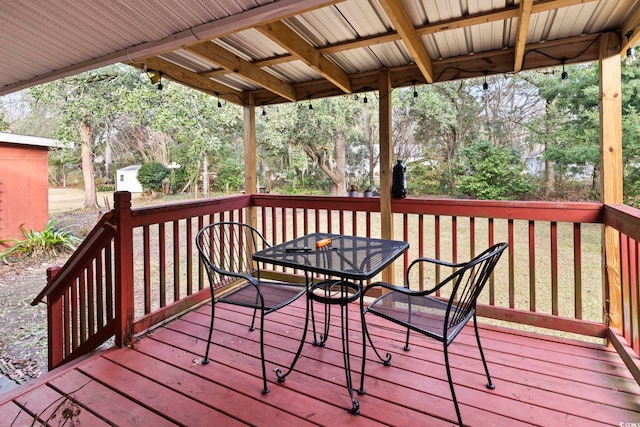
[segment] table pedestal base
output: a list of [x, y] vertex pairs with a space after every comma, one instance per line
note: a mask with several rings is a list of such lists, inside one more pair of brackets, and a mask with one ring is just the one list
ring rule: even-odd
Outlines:
[[[279, 382], [284, 382], [286, 378], [291, 372], [301, 353], [307, 333], [310, 313], [313, 332], [313, 345], [324, 346], [328, 338], [331, 310], [331, 306], [338, 305], [340, 309], [342, 350], [347, 389], [351, 400], [352, 406], [350, 412], [355, 415], [360, 414], [359, 403], [355, 398], [351, 374], [349, 339], [348, 335], [349, 331], [348, 304], [359, 299], [361, 295], [361, 286], [347, 281], [339, 280], [324, 280], [311, 285], [307, 294], [307, 313], [302, 340], [292, 364], [286, 373], [282, 374], [279, 368], [275, 371]], [[323, 331], [320, 335], [316, 330], [316, 324], [313, 306], [314, 301], [324, 305], [324, 312]], [[362, 387], [357, 393], [364, 394]]]

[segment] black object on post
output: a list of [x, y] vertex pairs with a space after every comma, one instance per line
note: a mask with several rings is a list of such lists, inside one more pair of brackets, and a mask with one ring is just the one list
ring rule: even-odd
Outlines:
[[402, 160], [397, 160], [397, 164], [393, 168], [392, 178], [391, 195], [392, 198], [405, 198], [407, 193], [406, 166], [404, 165]]

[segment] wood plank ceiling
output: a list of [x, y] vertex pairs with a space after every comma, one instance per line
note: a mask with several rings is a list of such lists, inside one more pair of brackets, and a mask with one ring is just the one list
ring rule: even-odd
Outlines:
[[92, 1], [70, 0], [49, 2], [19, 0], [0, 2], [0, 19], [4, 26], [0, 39], [0, 96], [44, 82], [119, 62], [162, 73], [162, 77], [176, 81], [234, 103], [262, 105], [377, 90], [379, 71], [389, 70], [393, 87], [494, 75], [596, 60], [598, 55], [600, 33], [615, 32], [619, 38], [621, 55], [640, 39], [640, 0], [332, 0], [184, 0]]

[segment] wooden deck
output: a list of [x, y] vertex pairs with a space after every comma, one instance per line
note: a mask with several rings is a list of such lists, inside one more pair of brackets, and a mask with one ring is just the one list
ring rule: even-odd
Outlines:
[[[339, 336], [339, 319], [335, 319], [327, 346], [323, 348], [306, 345], [294, 372], [281, 385], [275, 381], [274, 368], [288, 364], [300, 338], [304, 321], [303, 301], [267, 317], [266, 353], [271, 392], [263, 396], [258, 351], [259, 332], [248, 332], [249, 313], [226, 305], [219, 305], [212, 347], [212, 362], [206, 366], [199, 363], [205, 348], [210, 309], [208, 305], [189, 313], [142, 337], [133, 348], [106, 350], [51, 372], [29, 384], [0, 396], [0, 426], [31, 426], [35, 416], [43, 423], [56, 411], [57, 417], [48, 424], [56, 426], [65, 409], [85, 426], [120, 425], [160, 427], [166, 425], [211, 426], [253, 425], [285, 426], [320, 425], [391, 425], [424, 426], [451, 425], [456, 421], [439, 344], [416, 335], [410, 353], [402, 350], [402, 335], [388, 326], [370, 328], [380, 348], [393, 354], [392, 367], [386, 367], [377, 362], [369, 348], [365, 396], [359, 396], [361, 414], [355, 417], [349, 413], [350, 403], [346, 389]], [[549, 426], [598, 426], [640, 422], [640, 387], [632, 378], [615, 352], [603, 346], [554, 339], [492, 327], [482, 327], [481, 336], [496, 389], [487, 391], [472, 328], [467, 328], [451, 347], [453, 374], [463, 419], [469, 426], [492, 426], [544, 425]], [[359, 384], [361, 334], [356, 305], [352, 305], [351, 316], [354, 383]], [[382, 320], [372, 317], [373, 324], [383, 324]]]

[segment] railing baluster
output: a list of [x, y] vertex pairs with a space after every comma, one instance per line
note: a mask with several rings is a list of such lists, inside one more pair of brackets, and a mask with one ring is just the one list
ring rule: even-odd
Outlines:
[[172, 224], [173, 238], [173, 286], [174, 296], [173, 294], [174, 301], [180, 300], [180, 241], [179, 224], [177, 220], [174, 220]]
[[144, 296], [144, 313], [146, 314], [150, 313], [152, 309], [151, 282], [151, 267], [150, 244], [150, 229], [149, 225], [144, 225], [143, 228], [143, 267], [143, 283], [144, 288], [143, 292]]
[[71, 296], [72, 290], [75, 284], [75, 279], [72, 284], [61, 296], [62, 302], [64, 309], [64, 316], [63, 321], [64, 329], [63, 333], [65, 345], [64, 346], [64, 352], [65, 358], [71, 354], [73, 348], [72, 345], [73, 340], [72, 335], [72, 321], [71, 317], [72, 311], [72, 307]]
[[574, 262], [574, 314], [576, 319], [582, 319], [583, 315], [582, 310], [582, 256], [581, 233], [581, 227], [579, 223], [573, 223], [573, 240]]
[[87, 304], [87, 275], [88, 271], [86, 269], [80, 276], [78, 287], [78, 294], [77, 307], [79, 315], [77, 319], [78, 325], [78, 345], [85, 341], [86, 341], [88, 333], [87, 328], [87, 313], [88, 309]]
[[[488, 236], [488, 247], [492, 247], [495, 243], [495, 224], [493, 218], [488, 218], [487, 230]], [[489, 306], [495, 306], [495, 274], [492, 274], [489, 281]]]
[[509, 275], [508, 292], [509, 308], [515, 308], [515, 271], [514, 267], [515, 251], [514, 224], [513, 218], [507, 221], [507, 228], [509, 248], [508, 247], [509, 263]]
[[76, 280], [74, 284], [71, 288], [71, 293], [69, 303], [69, 310], [71, 313], [71, 350], [76, 349], [79, 345], [80, 341], [79, 320], [79, 310], [78, 293], [78, 289], [83, 272]]
[[458, 233], [457, 220], [457, 216], [452, 216], [451, 219], [451, 258], [454, 263], [458, 262]]
[[640, 355], [640, 277], [640, 250], [638, 241], [634, 240], [635, 250], [633, 259], [634, 269], [634, 280], [630, 281], [629, 304], [629, 328], [631, 331], [631, 338], [629, 342], [637, 355]]
[[554, 315], [558, 315], [558, 239], [557, 222], [553, 221], [550, 224], [550, 228], [551, 232], [550, 234], [551, 256], [551, 291], [552, 313]]
[[[435, 256], [434, 254], [435, 259], [441, 259], [441, 220], [440, 215], [435, 215], [434, 221], [435, 247]], [[436, 265], [435, 270], [435, 283], [441, 283], [441, 269], [439, 265]], [[440, 296], [441, 295], [440, 291], [436, 291], [436, 295]]]
[[186, 256], [186, 295], [193, 295], [193, 252], [194, 252], [192, 243], [194, 238], [193, 234], [192, 223], [193, 217], [188, 217], [185, 221], [185, 232], [186, 236], [185, 240]]
[[96, 322], [97, 330], [100, 330], [105, 324], [105, 318], [104, 314], [105, 306], [104, 302], [105, 298], [104, 291], [104, 278], [106, 273], [104, 271], [104, 261], [103, 256], [105, 249], [101, 250], [96, 258], [96, 293], [95, 297], [96, 301]]
[[95, 294], [94, 290], [96, 281], [95, 280], [94, 264], [90, 263], [87, 268], [87, 291], [86, 296], [87, 318], [87, 333], [89, 337], [95, 335]]
[[166, 284], [166, 231], [164, 222], [160, 222], [158, 225], [158, 250], [159, 266], [158, 270], [159, 278], [159, 301], [160, 307], [165, 307], [167, 303], [166, 300], [166, 291], [167, 293]]
[[620, 234], [621, 246], [622, 281], [621, 285], [622, 307], [622, 322], [623, 330], [621, 331], [625, 339], [631, 343], [633, 339], [632, 337], [631, 306], [632, 299], [631, 296], [631, 290], [633, 286], [633, 278], [635, 274], [633, 266], [633, 254], [635, 251], [635, 242], [626, 234]]
[[535, 231], [535, 221], [528, 221], [528, 230], [529, 252], [529, 309], [532, 313], [536, 311], [536, 286], [535, 261], [536, 257], [535, 248], [536, 244]]
[[476, 253], [475, 244], [475, 240], [476, 236], [475, 235], [476, 229], [475, 225], [476, 225], [474, 217], [470, 217], [469, 220], [469, 231], [470, 253], [469, 259], [474, 258]]

